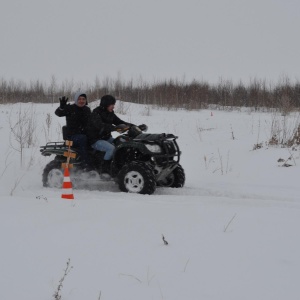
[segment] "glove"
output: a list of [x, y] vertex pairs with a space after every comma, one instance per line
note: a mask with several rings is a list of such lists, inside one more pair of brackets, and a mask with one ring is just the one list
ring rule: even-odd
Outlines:
[[64, 95], [63, 97], [59, 98], [60, 104], [60, 108], [63, 109], [64, 109], [67, 104], [68, 98], [67, 99]]
[[125, 124], [122, 124], [115, 126], [114, 130], [120, 133], [122, 133], [129, 129], [130, 126]]
[[148, 130], [148, 126], [146, 124], [142, 124], [138, 126], [142, 131], [146, 132]]

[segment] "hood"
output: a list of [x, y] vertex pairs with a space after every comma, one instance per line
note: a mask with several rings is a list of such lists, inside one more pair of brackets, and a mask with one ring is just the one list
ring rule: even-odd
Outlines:
[[[83, 91], [79, 91], [75, 93], [74, 98], [74, 102], [77, 106], [79, 96], [84, 95], [87, 100], [87, 98], [86, 93]], [[89, 102], [86, 102], [86, 106], [87, 104]]]

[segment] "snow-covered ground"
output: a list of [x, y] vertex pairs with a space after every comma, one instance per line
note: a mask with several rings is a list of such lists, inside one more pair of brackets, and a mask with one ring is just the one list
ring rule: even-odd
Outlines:
[[[300, 211], [300, 191], [299, 187], [300, 159], [299, 149], [271, 147], [265, 143], [270, 139], [275, 122], [280, 134], [290, 134], [298, 120], [298, 114], [284, 117], [270, 113], [239, 111], [230, 112], [214, 110], [190, 111], [170, 111], [126, 103], [117, 103], [116, 111], [121, 118], [137, 124], [146, 123], [152, 133], [173, 133], [179, 137], [178, 142], [182, 152], [181, 163], [186, 173], [186, 186], [180, 189], [158, 188], [153, 195], [128, 194], [120, 192], [114, 183], [103, 183], [91, 190], [73, 189], [75, 201], [61, 199], [61, 189], [43, 188], [41, 180], [42, 169], [52, 158], [40, 156], [39, 147], [47, 141], [61, 141], [61, 127], [66, 121], [54, 115], [55, 104], [29, 104], [0, 105], [0, 137], [1, 141], [0, 176], [0, 234], [1, 238], [0, 257], [0, 300], [32, 300], [55, 299], [54, 293], [58, 292], [56, 299], [69, 300], [115, 300], [119, 299], [142, 300], [152, 299], [189, 300], [209, 299], [214, 300], [295, 300], [300, 298], [300, 243], [299, 239]], [[21, 161], [20, 144], [17, 140], [26, 118], [32, 121], [32, 138], [30, 147], [25, 146]], [[261, 143], [263, 148], [253, 150], [254, 146]], [[163, 244], [162, 235], [168, 240], [168, 245]], [[89, 106], [94, 107], [99, 103], [94, 102]], [[286, 162], [291, 167], [281, 167]], [[58, 290], [60, 279], [63, 286]]]

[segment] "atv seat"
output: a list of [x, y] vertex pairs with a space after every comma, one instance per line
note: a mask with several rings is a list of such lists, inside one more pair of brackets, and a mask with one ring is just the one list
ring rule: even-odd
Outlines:
[[[63, 139], [64, 141], [69, 140], [71, 139], [68, 138], [67, 131], [67, 126], [62, 126], [62, 133]], [[72, 146], [73, 149], [77, 149], [77, 147]]]
[[[67, 135], [67, 126], [63, 125], [65, 126], [62, 126], [62, 132], [63, 140], [65, 141], [69, 139]], [[90, 146], [92, 145], [88, 145], [87, 147], [89, 151], [93, 152], [94, 153], [97, 151], [95, 150]], [[76, 150], [77, 147], [72, 146], [72, 148], [75, 148]]]
[[64, 140], [65, 140], [69, 139], [67, 137], [67, 126], [62, 126], [62, 135]]

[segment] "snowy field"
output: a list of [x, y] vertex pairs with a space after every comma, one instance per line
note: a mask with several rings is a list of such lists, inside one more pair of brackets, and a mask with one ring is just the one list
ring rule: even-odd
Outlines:
[[[186, 173], [186, 185], [180, 189], [158, 188], [153, 195], [123, 194], [113, 182], [103, 183], [91, 190], [73, 189], [75, 201], [61, 199], [61, 189], [43, 188], [41, 178], [43, 168], [54, 157], [41, 157], [38, 147], [49, 141], [62, 141], [61, 127], [66, 121], [53, 115], [58, 104], [30, 104], [0, 105], [0, 136], [1, 142], [0, 175], [1, 227], [0, 268], [1, 272], [0, 289], [0, 300], [43, 300], [50, 299], [73, 300], [152, 300], [156, 299], [173, 300], [296, 300], [300, 299], [300, 243], [299, 239], [300, 213], [300, 149], [266, 145], [275, 129], [284, 138], [292, 133], [299, 120], [298, 113], [284, 117], [279, 114], [244, 111], [229, 112], [214, 110], [190, 111], [172, 111], [119, 102], [116, 107], [117, 114], [123, 119], [136, 124], [147, 123], [150, 133], [172, 133], [178, 136], [178, 142], [182, 152], [181, 163]], [[20, 130], [26, 129], [25, 119], [30, 120], [32, 137], [26, 138], [21, 156]], [[163, 244], [162, 235], [168, 240], [168, 245]], [[89, 107], [94, 108], [99, 102], [93, 102]], [[255, 145], [261, 145], [260, 149], [253, 150]]]

